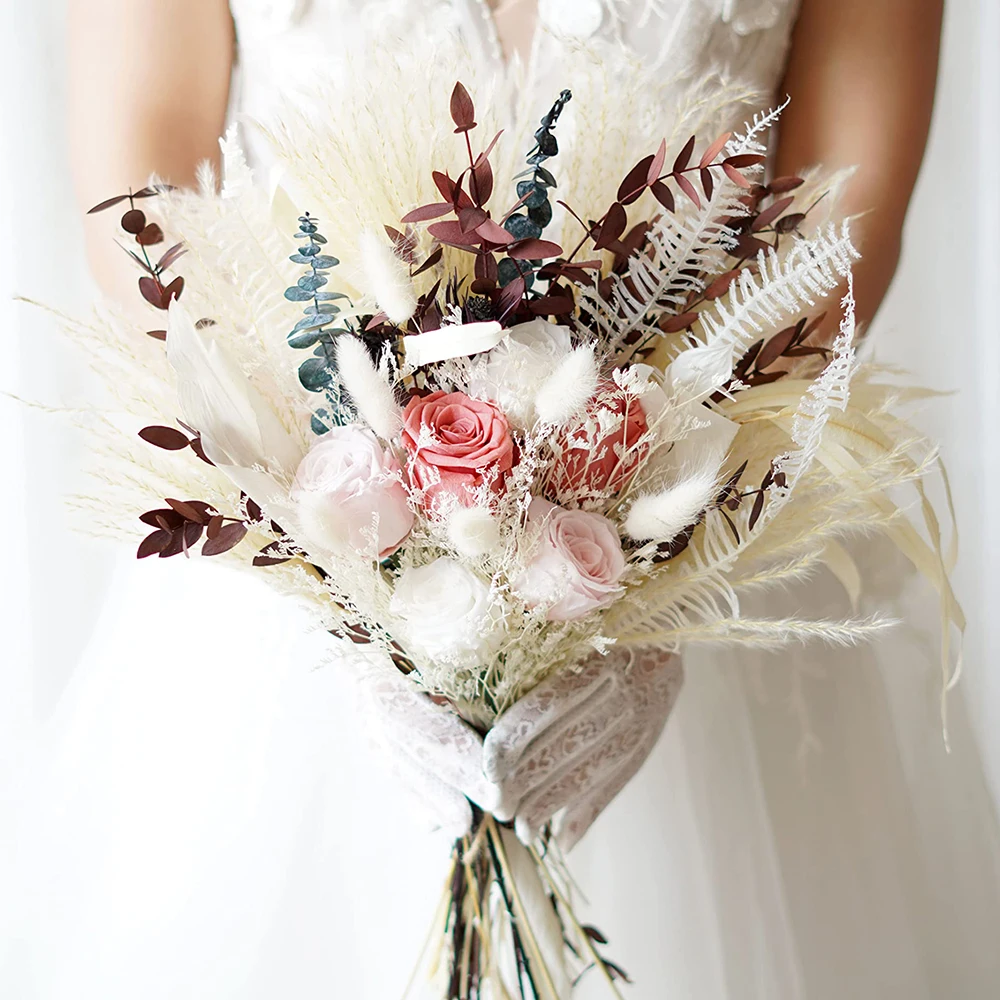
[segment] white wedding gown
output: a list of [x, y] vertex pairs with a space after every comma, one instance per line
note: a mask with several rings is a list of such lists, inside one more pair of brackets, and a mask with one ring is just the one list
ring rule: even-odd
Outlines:
[[[41, 765], [30, 774], [33, 805], [23, 822], [15, 894], [24, 901], [15, 933], [16, 1000], [272, 1000], [279, 997], [390, 1000], [400, 997], [441, 888], [448, 843], [415, 824], [370, 752], [328, 639], [257, 579], [193, 561], [137, 562], [124, 556], [92, 638], [48, 731]], [[958, 699], [953, 699], [953, 754], [944, 755], [937, 721], [933, 637], [915, 633], [894, 643], [893, 666], [880, 664], [877, 649], [833, 653], [813, 648], [782, 656], [695, 650], [688, 656], [687, 682], [667, 732], [641, 773], [610, 807], [572, 856], [572, 868], [588, 901], [583, 911], [610, 939], [609, 955], [633, 974], [632, 1000], [983, 1000], [1000, 995], [1000, 888], [995, 821]], [[770, 96], [779, 79], [796, 6], [789, 0], [541, 0], [534, 58], [553, 61], [578, 39], [604, 40], [610, 60], [624, 47], [677, 72], [715, 67]], [[422, 40], [457, 32], [500, 68], [500, 51], [486, 4], [462, 0], [233, 0], [240, 42], [234, 111], [261, 113], [310, 56], [336, 54], [390, 29]], [[844, 603], [832, 582], [817, 580], [808, 592], [771, 599], [818, 611]], [[577, 997], [602, 996], [598, 979], [584, 980]]]

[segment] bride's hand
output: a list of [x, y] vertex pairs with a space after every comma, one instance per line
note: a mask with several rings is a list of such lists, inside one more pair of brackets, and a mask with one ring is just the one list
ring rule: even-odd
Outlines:
[[368, 705], [369, 732], [385, 752], [393, 772], [443, 828], [456, 837], [469, 833], [472, 822], [470, 800], [502, 821], [514, 820], [518, 836], [527, 843], [559, 812], [555, 833], [564, 850], [572, 847], [645, 761], [662, 731], [684, 677], [679, 657], [652, 648], [635, 651], [613, 649], [605, 657], [595, 653], [577, 671], [565, 671], [541, 684], [498, 718], [485, 740], [448, 707], [431, 699], [384, 658], [366, 657], [366, 668], [361, 673], [361, 688]]
[[651, 752], [664, 727], [683, 681], [683, 668], [679, 656], [654, 648], [634, 650], [612, 648], [608, 655], [592, 654], [578, 671], [564, 671], [540, 684], [499, 718], [485, 739], [483, 771], [499, 792], [499, 801], [491, 811], [502, 821], [513, 819], [520, 840], [530, 842], [549, 819], [556, 818], [554, 833], [564, 851], [575, 845], [602, 811], [635, 774]]

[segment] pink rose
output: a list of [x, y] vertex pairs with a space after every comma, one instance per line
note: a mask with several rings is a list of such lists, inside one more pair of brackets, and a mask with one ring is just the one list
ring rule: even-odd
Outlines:
[[623, 391], [612, 381], [603, 381], [583, 417], [566, 428], [560, 442], [561, 449], [554, 466], [551, 483], [558, 497], [581, 499], [617, 493], [636, 469], [646, 448], [637, 445], [648, 429], [645, 413], [638, 398]]
[[347, 547], [363, 553], [376, 551], [383, 559], [397, 549], [412, 529], [415, 515], [408, 505], [407, 492], [401, 481], [401, 469], [389, 451], [384, 451], [372, 431], [357, 425], [336, 426], [316, 440], [297, 468], [291, 493], [305, 535], [335, 551]]
[[541, 498], [534, 498], [528, 510], [528, 523], [538, 525], [539, 533], [531, 559], [513, 585], [513, 589], [529, 607], [546, 607], [548, 621], [574, 621], [594, 610], [609, 606], [621, 589], [619, 581], [625, 570], [625, 559], [614, 523], [603, 516], [575, 509], [563, 509]]
[[402, 440], [409, 456], [408, 471], [412, 485], [424, 491], [424, 507], [439, 510], [441, 499], [453, 495], [464, 507], [474, 506], [476, 489], [488, 481], [495, 492], [502, 489], [504, 480], [513, 463], [513, 443], [506, 418], [498, 408], [490, 402], [474, 400], [460, 392], [446, 393], [439, 391], [424, 397], [413, 397], [404, 410]]

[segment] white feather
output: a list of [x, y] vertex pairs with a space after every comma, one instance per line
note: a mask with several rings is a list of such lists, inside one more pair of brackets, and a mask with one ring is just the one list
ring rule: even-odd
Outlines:
[[258, 467], [292, 476], [302, 456], [303, 449], [282, 424], [278, 416], [217, 340], [205, 331], [198, 329], [184, 307], [176, 299], [170, 306], [168, 317], [167, 359], [176, 372], [180, 407], [186, 420], [200, 432], [206, 453], [216, 464], [251, 469]]
[[593, 344], [576, 348], [562, 359], [537, 392], [535, 399], [535, 407], [538, 417], [542, 422], [558, 426], [565, 424], [584, 408], [594, 395], [597, 388], [598, 370]]
[[368, 287], [381, 309], [392, 323], [399, 325], [411, 318], [417, 306], [417, 298], [405, 264], [389, 245], [372, 231], [365, 231], [360, 238], [361, 263]]
[[361, 417], [380, 438], [389, 441], [397, 434], [401, 426], [401, 412], [388, 381], [386, 373], [381, 373], [376, 369], [364, 344], [356, 336], [344, 335], [337, 339], [337, 364], [343, 384], [349, 393]]
[[707, 470], [693, 474], [659, 493], [640, 496], [633, 504], [625, 520], [625, 532], [635, 540], [670, 540], [695, 523], [714, 497], [718, 489], [716, 477]]
[[455, 549], [461, 554], [469, 558], [477, 558], [495, 549], [500, 541], [498, 524], [487, 508], [475, 506], [473, 507], [456, 507], [448, 517], [447, 527], [448, 537]]

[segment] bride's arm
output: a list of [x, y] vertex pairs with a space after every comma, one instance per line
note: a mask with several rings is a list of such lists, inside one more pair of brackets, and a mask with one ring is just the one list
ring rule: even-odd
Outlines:
[[935, 91], [943, 0], [804, 0], [794, 33], [782, 92], [791, 95], [793, 101], [782, 115], [776, 166], [777, 174], [794, 174], [817, 162], [827, 167], [858, 166], [842, 204], [846, 214], [867, 213], [852, 229], [863, 256], [854, 273], [859, 318], [867, 320], [875, 314], [890, 284], [898, 262], [904, 218], [924, 152]]
[[[234, 40], [232, 20], [226, 0], [68, 0], [68, 106], [72, 164], [77, 195], [83, 211], [110, 196], [144, 186], [152, 173], [178, 186], [192, 184], [198, 162], [216, 159], [228, 98]], [[92, 271], [105, 290], [118, 297], [134, 297], [135, 270], [113, 242], [117, 212], [87, 217], [87, 239]]]

